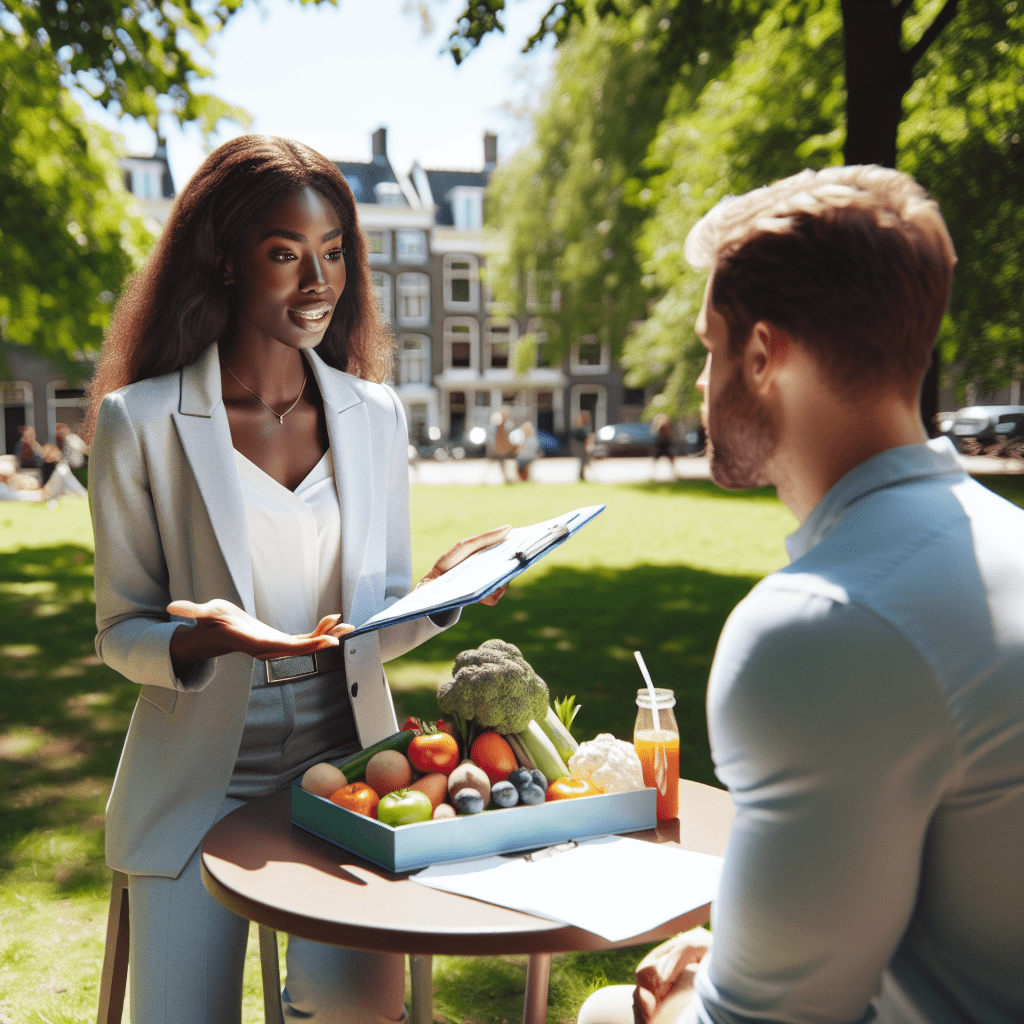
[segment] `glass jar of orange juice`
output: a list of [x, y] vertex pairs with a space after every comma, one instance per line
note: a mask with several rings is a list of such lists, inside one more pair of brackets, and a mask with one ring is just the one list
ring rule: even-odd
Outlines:
[[636, 692], [637, 716], [634, 732], [634, 745], [642, 766], [645, 785], [657, 789], [656, 815], [658, 822], [678, 818], [679, 748], [679, 733], [673, 710], [676, 701], [672, 690], [655, 688], [659, 730], [655, 730], [650, 692], [644, 687]]

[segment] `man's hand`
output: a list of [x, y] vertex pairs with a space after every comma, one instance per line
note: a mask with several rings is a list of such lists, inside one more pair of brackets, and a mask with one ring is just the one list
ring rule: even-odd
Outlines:
[[672, 938], [649, 952], [636, 969], [637, 986], [634, 992], [634, 1024], [657, 1024], [660, 1020], [668, 1024], [692, 1000], [694, 976], [698, 965], [710, 948], [712, 935], [704, 928], [696, 928]]
[[296, 635], [286, 634], [261, 622], [230, 602], [218, 599], [201, 604], [185, 600], [174, 601], [166, 607], [168, 614], [197, 620], [194, 626], [183, 625], [176, 630], [171, 638], [170, 651], [176, 674], [181, 677], [199, 662], [233, 652], [241, 652], [262, 660], [280, 657], [303, 655], [338, 645], [338, 638], [354, 628], [342, 622], [340, 614], [325, 616], [311, 633]]
[[[436, 579], [472, 555], [502, 542], [511, 530], [511, 525], [505, 525], [460, 541], [442, 555], [435, 563], [431, 570], [416, 584], [417, 588]], [[479, 603], [487, 605], [496, 605], [507, 588], [503, 586], [482, 599]]]

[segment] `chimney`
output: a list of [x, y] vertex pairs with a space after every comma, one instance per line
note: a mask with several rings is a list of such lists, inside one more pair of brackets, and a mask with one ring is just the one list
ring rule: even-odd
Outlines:
[[494, 170], [497, 164], [497, 135], [489, 131], [484, 134], [484, 171], [489, 172]]
[[375, 131], [372, 135], [372, 154], [374, 163], [381, 163], [387, 161], [386, 143], [387, 141], [387, 128], [382, 126]]

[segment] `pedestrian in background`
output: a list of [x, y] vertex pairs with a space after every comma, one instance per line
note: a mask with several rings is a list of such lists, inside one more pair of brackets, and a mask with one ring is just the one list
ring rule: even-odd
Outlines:
[[591, 459], [592, 455], [594, 442], [591, 415], [588, 410], [583, 410], [577, 418], [571, 436], [571, 453], [579, 460], [578, 481], [585, 481], [585, 470]]

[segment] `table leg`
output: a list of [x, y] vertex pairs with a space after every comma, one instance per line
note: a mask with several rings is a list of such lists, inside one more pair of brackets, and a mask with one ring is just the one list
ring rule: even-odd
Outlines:
[[545, 1024], [551, 961], [551, 953], [536, 953], [529, 956], [527, 969], [523, 1019], [524, 1024]]
[[432, 955], [415, 955], [409, 954], [411, 985], [411, 997], [410, 1024], [432, 1024], [433, 1020]]
[[261, 965], [265, 1019], [267, 1024], [284, 1024], [281, 994], [281, 985], [276, 930], [260, 925], [258, 931]]

